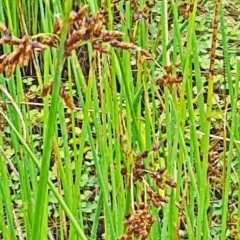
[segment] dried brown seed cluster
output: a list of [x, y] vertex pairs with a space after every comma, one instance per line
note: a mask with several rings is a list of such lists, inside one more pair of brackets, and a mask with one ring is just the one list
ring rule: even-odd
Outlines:
[[147, 0], [143, 9], [144, 10], [137, 9], [135, 6], [135, 10], [134, 21], [143, 20], [141, 19], [147, 20], [149, 17], [149, 13], [155, 4], [153, 3], [151, 3], [148, 1]]
[[[194, 2], [180, 2], [178, 5], [179, 11], [180, 9], [183, 15], [184, 19], [188, 19], [189, 18], [189, 14], [193, 11], [194, 6]], [[198, 3], [197, 8], [200, 12], [204, 13], [208, 11], [202, 6], [201, 7], [202, 0], [199, 0]]]
[[[161, 196], [155, 191], [153, 187], [148, 185], [147, 190], [148, 198], [145, 204], [140, 204], [138, 208], [130, 215], [125, 222], [126, 230], [125, 234], [119, 238], [119, 240], [132, 239], [132, 235], [133, 236], [138, 239], [145, 239], [149, 233], [152, 225], [156, 219], [149, 213], [149, 206], [153, 204], [154, 206], [158, 208], [169, 201], [165, 196]], [[177, 186], [175, 182], [169, 178], [167, 173], [166, 168], [162, 168], [155, 171], [151, 169], [146, 169], [142, 160], [147, 157], [151, 152], [145, 151], [144, 152], [136, 154], [135, 159], [135, 163], [132, 174], [133, 176], [133, 182], [142, 181], [146, 174], [149, 174], [149, 177], [155, 181], [158, 188], [165, 189], [167, 185], [173, 188]], [[152, 152], [155, 152], [160, 148], [160, 143], [159, 141], [154, 145], [152, 147]], [[126, 168], [122, 168], [122, 174], [125, 175], [126, 173]]]
[[[0, 131], [4, 131], [4, 120], [1, 114], [0, 115]], [[5, 103], [3, 102], [0, 103], [0, 108], [2, 111], [6, 111], [7, 109], [7, 107]]]
[[163, 204], [161, 203], [166, 203], [168, 202], [167, 198], [159, 195], [153, 188], [149, 187], [148, 186], [147, 192], [150, 198], [148, 201], [149, 203], [153, 203], [153, 205], [157, 208], [158, 208]]
[[208, 160], [209, 164], [208, 169], [208, 177], [211, 179], [220, 177], [219, 179], [221, 179], [221, 169], [220, 168], [218, 158], [219, 160], [219, 153], [216, 151], [211, 151], [208, 156]]
[[166, 168], [162, 168], [158, 169], [158, 170], [154, 172], [150, 172], [152, 173], [150, 174], [153, 179], [155, 179], [156, 184], [160, 189], [164, 189], [163, 176], [163, 174], [166, 170]]
[[[136, 154], [135, 159], [135, 163], [133, 169], [133, 181], [135, 182], [139, 180], [141, 181], [145, 175], [146, 174], [149, 172], [145, 167], [143, 161], [144, 158], [148, 157], [149, 153], [148, 151], [144, 151], [144, 152]], [[152, 151], [155, 152], [160, 148], [160, 142], [158, 142], [152, 147]]]
[[[109, 49], [102, 44], [107, 41], [111, 46], [118, 48], [129, 50], [130, 49], [138, 49], [136, 45], [131, 43], [127, 43], [122, 41], [122, 32], [116, 31], [104, 30], [103, 27], [105, 24], [105, 20], [107, 13], [102, 7], [98, 12], [88, 15], [88, 6], [83, 6], [78, 12], [72, 11], [69, 18], [69, 26], [67, 39], [65, 43], [65, 55], [70, 56], [72, 51], [78, 47], [80, 42], [87, 41], [91, 42], [93, 48], [103, 53], [110, 53]], [[59, 17], [57, 17], [54, 26], [54, 34], [60, 37], [62, 26], [62, 19]], [[54, 46], [58, 45], [57, 44], [58, 39], [54, 37], [44, 38], [43, 42], [49, 45]], [[150, 53], [145, 50], [146, 51], [142, 51], [143, 56]]]
[[143, 163], [143, 159], [147, 157], [148, 155], [148, 151], [146, 151], [142, 153], [138, 153], [135, 158], [135, 164], [133, 170], [133, 181], [142, 180], [142, 179], [146, 173], [145, 170], [145, 168]]
[[[133, 170], [133, 181], [135, 182], [139, 180], [141, 181], [145, 175], [149, 173], [150, 177], [155, 180], [157, 186], [161, 189], [165, 189], [166, 184], [167, 185], [173, 188], [176, 188], [176, 182], [172, 181], [168, 176], [167, 171], [166, 173], [166, 168], [161, 168], [157, 170], [147, 169], [145, 167], [143, 161], [144, 158], [148, 157], [149, 153], [148, 151], [144, 151], [144, 152], [136, 154], [135, 159], [135, 164]], [[160, 142], [158, 142], [152, 147], [152, 151], [155, 152], [160, 148]]]
[[140, 240], [146, 239], [146, 238], [150, 231], [151, 227], [155, 221], [155, 217], [150, 214], [149, 213], [149, 204], [143, 204], [143, 203], [139, 205], [139, 207], [129, 216], [128, 216], [124, 223], [124, 224], [127, 228], [125, 234], [119, 238], [117, 239], [120, 240], [128, 240], [132, 239], [132, 236]]
[[[104, 20], [106, 15], [106, 11], [102, 9], [95, 13], [88, 16], [88, 7], [89, 6], [85, 5], [77, 11], [71, 11], [69, 18], [69, 22], [67, 38], [65, 44], [65, 55], [70, 56], [72, 51], [76, 49], [79, 46], [80, 42], [86, 41], [90, 40], [94, 48], [105, 53], [109, 53], [101, 46], [100, 41], [101, 40], [103, 41], [104, 37], [110, 39], [114, 39], [118, 37], [122, 37], [122, 33], [114, 31], [108, 31], [105, 33], [102, 29], [104, 24]], [[43, 39], [44, 43], [51, 46], [58, 46], [58, 40], [60, 36], [63, 25], [63, 20], [57, 15], [53, 28], [53, 32], [58, 38], [53, 36]]]
[[146, 9], [142, 10], [137, 10], [134, 16], [134, 21], [143, 20], [141, 19], [147, 20], [149, 17]]
[[[90, 41], [93, 48], [103, 53], [110, 53], [109, 49], [102, 44], [107, 41], [112, 47], [129, 50], [133, 49], [141, 52], [143, 56], [149, 57], [153, 59], [155, 56], [151, 54], [146, 50], [141, 49], [132, 43], [127, 43], [122, 41], [122, 33], [119, 31], [112, 31], [103, 29], [105, 22], [107, 11], [102, 8], [97, 12], [93, 14], [88, 14], [88, 6], [84, 6], [76, 12], [74, 11], [70, 12], [67, 38], [65, 42], [65, 56], [70, 56], [73, 50], [74, 50], [79, 46], [81, 42]], [[54, 24], [53, 31], [53, 35], [40, 34], [33, 36], [23, 36], [21, 39], [13, 37], [10, 32], [4, 24], [0, 22], [0, 30], [5, 34], [0, 40], [0, 45], [4, 44], [13, 45], [18, 45], [17, 49], [10, 53], [0, 56], [0, 74], [5, 70], [7, 77], [10, 77], [18, 64], [21, 67], [28, 65], [32, 51], [42, 51], [46, 49], [46, 46], [53, 47], [57, 47], [59, 43], [63, 23], [62, 19], [58, 16]], [[35, 39], [39, 39], [39, 41], [35, 41]]]
[[4, 24], [0, 22], [0, 31], [4, 33], [4, 35], [0, 40], [0, 45], [4, 44], [13, 45], [17, 45], [18, 47], [13, 51], [7, 54], [4, 54], [0, 56], [0, 73], [1, 73], [5, 70], [7, 78], [11, 76], [11, 75], [15, 70], [17, 65], [20, 65], [20, 67], [28, 66], [29, 60], [31, 56], [32, 51], [41, 51], [46, 49], [45, 45], [34, 40], [34, 37], [30, 36], [23, 36], [21, 39], [13, 37], [12, 36], [10, 32]]
[[157, 83], [161, 83], [165, 86], [170, 86], [171, 88], [172, 84], [176, 83], [180, 83], [182, 82], [182, 78], [181, 77], [173, 76], [172, 75], [172, 65], [167, 66], [163, 67], [165, 68], [166, 74], [161, 77], [162, 78], [157, 79]]
[[[60, 91], [60, 95], [64, 101], [66, 105], [67, 106], [72, 110], [74, 110], [75, 106], [70, 97], [68, 93], [61, 84]], [[46, 96], [47, 94], [52, 92], [52, 89], [53, 83], [51, 80], [48, 84], [44, 85], [42, 90], [41, 95], [42, 98]]]

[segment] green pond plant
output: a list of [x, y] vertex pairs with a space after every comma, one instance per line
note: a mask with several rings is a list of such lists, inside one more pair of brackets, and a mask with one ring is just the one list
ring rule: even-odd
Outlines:
[[240, 239], [240, 197], [239, 178], [240, 174], [239, 97], [240, 59], [238, 55], [240, 26], [238, 1], [184, 1], [106, 0], [44, 1], [18, 0], [14, 1], [0, 0], [0, 189], [0, 239], [52, 240], [99, 239], [119, 240], [132, 239], [167, 239], [171, 240], [184, 239]]

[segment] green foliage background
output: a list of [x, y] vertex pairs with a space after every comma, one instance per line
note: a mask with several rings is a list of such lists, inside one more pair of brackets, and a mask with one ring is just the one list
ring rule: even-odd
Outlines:
[[[147, 2], [142, 0], [130, 1], [62, 1], [0, 0], [0, 21], [6, 24], [12, 35], [20, 38], [24, 35], [48, 34], [53, 32], [53, 23], [59, 13], [63, 20], [62, 33], [58, 48], [48, 48], [40, 55], [34, 54], [27, 68], [18, 67], [9, 79], [3, 72], [0, 76], [0, 118], [1, 122], [0, 147], [0, 239], [110, 239], [114, 240], [126, 235], [131, 226], [136, 231], [142, 231], [130, 221], [126, 225], [127, 216], [135, 217], [139, 206], [148, 202], [150, 197], [146, 190], [151, 186], [156, 194], [168, 200], [157, 207], [151, 204], [145, 211], [156, 219], [146, 239], [240, 239], [240, 214], [239, 205], [240, 197], [239, 178], [240, 174], [239, 133], [239, 79], [240, 69], [239, 48], [240, 22], [239, 1], [192, 1], [192, 11], [188, 12], [189, 4], [181, 6], [181, 1], [149, 1], [151, 8], [144, 12]], [[105, 44], [111, 54], [103, 54], [93, 49], [90, 41], [81, 42], [75, 51], [64, 61], [64, 46], [68, 25], [68, 17], [71, 10], [77, 10], [86, 4], [89, 6], [89, 14], [97, 12], [102, 5], [108, 13], [105, 29], [122, 31], [124, 42], [137, 44], [139, 50], [124, 50]], [[215, 3], [220, 4], [213, 78], [208, 77], [210, 61]], [[139, 154], [146, 152], [147, 156], [142, 161], [143, 176], [141, 181], [134, 181], [134, 171]], [[182, 79], [181, 84], [163, 84], [163, 79], [168, 65], [172, 65], [172, 75]], [[61, 84], [74, 102], [75, 110], [69, 109], [58, 93]], [[42, 99], [40, 95], [44, 86], [53, 78], [53, 92]], [[161, 177], [163, 188], [159, 188], [153, 173], [162, 168], [167, 169]], [[143, 59], [140, 49], [145, 49], [155, 55], [155, 59]], [[13, 51], [16, 47], [3, 44], [0, 49], [1, 55]], [[166, 184], [166, 178], [177, 184], [175, 189]], [[142, 239], [133, 235], [123, 239]]]

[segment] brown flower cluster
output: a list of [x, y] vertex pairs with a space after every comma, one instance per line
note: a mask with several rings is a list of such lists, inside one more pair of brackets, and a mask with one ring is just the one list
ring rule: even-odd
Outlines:
[[[109, 49], [102, 44], [107, 42], [113, 47], [129, 50], [130, 49], [138, 49], [136, 45], [132, 43], [122, 42], [122, 32], [113, 30], [113, 31], [108, 30], [104, 30], [105, 20], [107, 16], [107, 12], [103, 7], [97, 12], [93, 14], [88, 14], [88, 6], [86, 5], [80, 8], [78, 12], [72, 11], [71, 12], [69, 19], [68, 35], [65, 44], [65, 55], [70, 56], [72, 51], [78, 47], [80, 42], [86, 41], [90, 41], [93, 48], [103, 53], [110, 53]], [[54, 26], [54, 34], [60, 37], [62, 26], [62, 19], [59, 17], [57, 17]], [[58, 38], [53, 37], [49, 37], [44, 39], [44, 43], [53, 46], [57, 45]], [[151, 55], [148, 51], [141, 51], [143, 55]]]
[[156, 82], [159, 83], [163, 84], [165, 86], [170, 86], [171, 88], [172, 84], [176, 83], [180, 83], [182, 82], [182, 78], [181, 77], [173, 76], [172, 75], [172, 65], [168, 65], [170, 66], [164, 66], [164, 68], [166, 72], [166, 74], [162, 76], [163, 77], [157, 79]]
[[158, 208], [163, 204], [161, 203], [166, 203], [168, 202], [167, 198], [159, 195], [152, 187], [148, 187], [147, 190], [147, 192], [150, 198], [148, 201], [148, 202], [153, 203], [154, 206]]
[[125, 234], [119, 238], [117, 239], [122, 240], [131, 240], [133, 235], [137, 239], [141, 240], [146, 239], [147, 236], [150, 231], [151, 227], [155, 221], [156, 220], [153, 216], [149, 214], [149, 206], [151, 206], [147, 203], [148, 204], [141, 203], [138, 207], [132, 214], [127, 216], [127, 218], [124, 223], [124, 224], [127, 228]]
[[11, 74], [15, 71], [17, 64], [18, 66], [19, 63], [20, 67], [28, 66], [29, 60], [31, 56], [31, 54], [33, 50], [38, 51], [38, 52], [46, 49], [45, 45], [37, 41], [35, 41], [35, 37], [33, 36], [24, 36], [20, 39], [21, 38], [12, 37], [12, 34], [2, 22], [0, 22], [0, 31], [4, 33], [4, 35], [0, 40], [0, 45], [6, 44], [11, 45], [17, 45], [18, 47], [10, 53], [4, 54], [0, 56], [0, 73], [1, 73], [5, 70], [7, 78], [11, 76]]
[[[108, 43], [113, 47], [129, 50], [133, 49], [141, 52], [142, 56], [153, 59], [156, 57], [150, 53], [136, 46], [135, 44], [122, 41], [122, 33], [119, 31], [115, 31], [105, 30], [104, 27], [106, 20], [107, 11], [102, 8], [94, 14], [88, 14], [88, 6], [84, 6], [78, 10], [80, 11], [71, 11], [69, 18], [67, 38], [65, 42], [65, 56], [67, 57], [71, 55], [72, 51], [76, 49], [79, 45], [85, 41], [90, 41], [93, 48], [103, 53], [110, 53], [109, 49], [102, 44]], [[56, 47], [59, 45], [59, 41], [63, 24], [63, 20], [57, 15], [53, 30], [53, 34], [49, 35], [45, 34], [39, 34], [32, 36], [24, 36], [21, 38], [12, 37], [11, 33], [4, 24], [0, 22], [0, 31], [4, 33], [4, 36], [0, 40], [0, 45], [5, 44], [19, 46], [15, 50], [10, 53], [1, 55], [0, 58], [0, 74], [5, 70], [6, 74], [6, 77], [10, 77], [18, 64], [22, 67], [28, 65], [32, 52], [37, 51], [39, 52], [45, 50], [47, 46], [52, 47]]]
[[146, 151], [142, 153], [138, 153], [135, 158], [135, 164], [133, 170], [133, 180], [134, 182], [138, 180], [142, 180], [142, 179], [146, 173], [145, 171], [144, 162], [143, 164], [143, 159], [147, 157], [149, 153], [147, 152], [149, 151]]
[[[135, 13], [134, 16], [134, 21], [143, 20], [141, 19], [147, 20], [149, 18], [149, 14], [150, 10], [154, 7], [155, 3], [150, 1], [146, 1], [144, 6], [142, 10], [139, 9], [139, 5], [137, 0], [132, 0], [130, 1], [131, 7], [131, 9], [133, 9]], [[112, 3], [115, 4], [116, 4], [121, 1], [119, 0], [113, 0]]]
[[[4, 120], [1, 114], [0, 115], [0, 131], [4, 131]], [[0, 102], [0, 109], [5, 112], [7, 109], [7, 107], [5, 103], [4, 102]]]
[[221, 174], [222, 176], [221, 168], [219, 164], [219, 153], [216, 151], [210, 151], [208, 155], [208, 163], [209, 161], [208, 169], [208, 178], [211, 180], [217, 180], [221, 181]]
[[[189, 15], [192, 11], [193, 13], [194, 3], [195, 2], [180, 2], [178, 5], [179, 11], [180, 9], [183, 15], [184, 19], [188, 19], [189, 17]], [[200, 12], [204, 13], [208, 11], [202, 6], [201, 5], [201, 4], [203, 0], [199, 0], [198, 3], [197, 8]]]
[[[68, 93], [64, 88], [62, 85], [61, 85], [59, 94], [65, 103], [67, 107], [68, 106], [71, 110], [74, 110], [75, 106], [71, 99], [71, 98]], [[47, 94], [52, 92], [53, 82], [54, 81], [50, 81], [49, 83], [44, 85], [41, 93], [41, 97], [44, 98]]]
[[155, 179], [156, 185], [161, 189], [165, 189], [166, 184], [167, 185], [173, 188], [176, 188], [176, 183], [169, 178], [167, 176], [166, 168], [161, 168], [157, 170], [150, 173], [151, 178]]
[[[140, 204], [138, 208], [127, 218], [125, 222], [126, 230], [125, 234], [119, 238], [119, 240], [132, 239], [132, 235], [133, 236], [138, 239], [145, 239], [149, 233], [152, 225], [156, 219], [149, 213], [149, 206], [153, 205], [158, 208], [169, 201], [167, 198], [159, 195], [157, 191], [155, 191], [153, 186], [148, 185], [147, 190], [148, 198], [146, 203]], [[157, 187], [163, 190], [168, 186], [174, 188], [178, 187], [177, 186], [176, 182], [175, 182], [169, 178], [167, 173], [166, 168], [161, 168], [155, 171], [154, 170], [145, 168], [143, 161], [143, 159], [147, 157], [150, 153], [155, 152], [160, 148], [160, 142], [157, 142], [152, 148], [150, 152], [149, 151], [145, 151], [141, 153], [136, 154], [135, 159], [135, 164], [132, 172], [133, 178], [133, 182], [142, 181], [148, 173], [149, 177], [155, 181]], [[126, 175], [126, 169], [122, 169], [122, 174]]]
[[[166, 185], [167, 185], [173, 188], [176, 188], [176, 183], [169, 178], [165, 168], [161, 168], [155, 171], [151, 169], [146, 169], [144, 165], [143, 160], [144, 158], [148, 157], [149, 153], [148, 151], [144, 151], [144, 152], [136, 154], [135, 160], [135, 164], [133, 170], [133, 181], [136, 182], [137, 180], [141, 181], [144, 177], [145, 175], [149, 173], [149, 176], [153, 179], [155, 180], [157, 187], [161, 189], [165, 189]], [[160, 146], [160, 142], [157, 142], [152, 148], [152, 152], [156, 152], [159, 148]]]
[[[154, 6], [155, 4], [151, 2], [147, 1], [146, 1], [145, 5], [143, 9], [144, 10], [137, 9], [136, 5], [135, 8], [135, 10], [134, 21], [143, 20], [141, 19], [147, 20], [149, 17], [149, 13]], [[134, 5], [132, 8], [134, 9]]]

